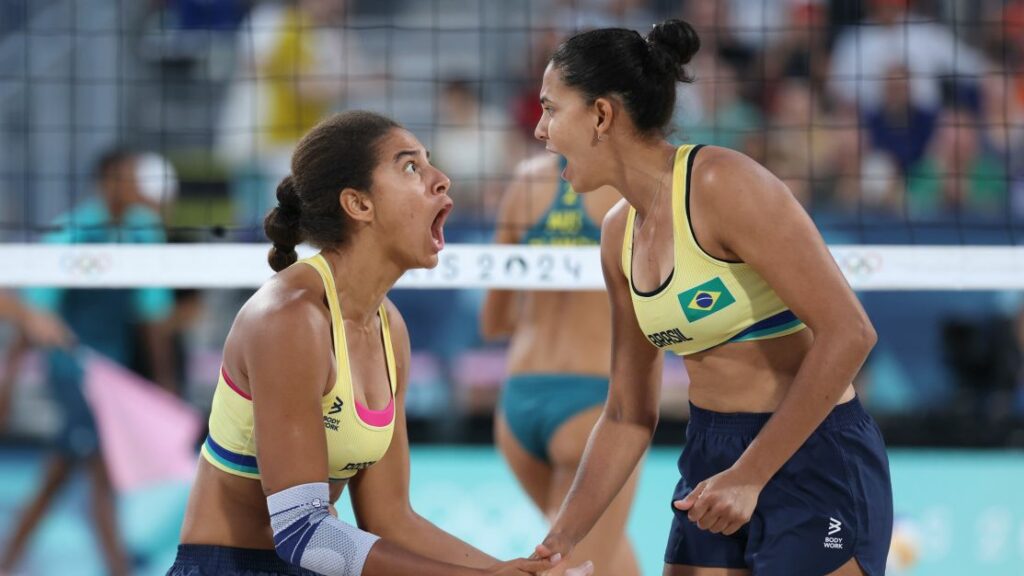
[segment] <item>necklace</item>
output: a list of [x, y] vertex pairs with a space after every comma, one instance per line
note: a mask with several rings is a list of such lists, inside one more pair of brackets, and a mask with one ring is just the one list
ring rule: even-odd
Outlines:
[[[633, 254], [644, 261], [646, 269], [652, 269], [657, 270], [657, 263], [658, 257], [657, 250], [651, 249], [654, 245], [657, 229], [655, 208], [661, 192], [665, 178], [672, 170], [674, 166], [674, 155], [673, 161], [668, 168], [661, 176], [658, 180], [658, 186], [652, 199], [649, 203], [644, 218], [636, 227], [633, 239]], [[656, 220], [649, 231], [652, 240], [644, 254], [636, 255], [637, 251], [635, 247], [636, 238], [640, 236], [642, 230], [649, 219]]]
[[644, 217], [636, 228], [637, 235], [639, 235], [641, 231], [646, 225], [647, 221], [653, 219], [655, 220], [655, 224], [651, 224], [655, 230], [657, 226], [654, 209], [660, 196], [664, 181], [666, 177], [672, 169], [674, 165], [674, 156], [673, 158], [673, 162], [661, 175], [658, 180], [658, 185], [655, 194], [649, 203]]

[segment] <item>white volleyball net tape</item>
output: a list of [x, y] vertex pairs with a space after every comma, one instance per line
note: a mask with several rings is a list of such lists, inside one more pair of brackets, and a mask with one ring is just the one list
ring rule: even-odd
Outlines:
[[[274, 274], [266, 262], [267, 244], [118, 245], [114, 244], [51, 245], [11, 244], [0, 246], [0, 286], [12, 288], [33, 286], [96, 287], [254, 288]], [[830, 247], [836, 262], [855, 290], [1024, 290], [1024, 248], [1013, 246], [916, 246], [854, 245]], [[410, 271], [398, 281], [397, 288], [497, 288], [551, 290], [586, 290], [604, 288], [598, 247], [550, 247], [473, 244], [457, 244], [444, 248], [436, 268]], [[301, 256], [311, 255], [314, 250], [302, 247], [299, 251]]]

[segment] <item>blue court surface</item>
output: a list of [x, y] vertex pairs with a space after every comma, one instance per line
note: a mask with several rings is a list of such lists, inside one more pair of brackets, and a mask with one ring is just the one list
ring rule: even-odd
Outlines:
[[[894, 450], [890, 451], [898, 519], [889, 574], [933, 576], [976, 574], [1007, 576], [1024, 575], [1024, 455], [1019, 452]], [[419, 513], [455, 534], [499, 558], [527, 554], [545, 533], [544, 522], [515, 484], [509, 471], [492, 448], [413, 446], [412, 502]], [[62, 494], [34, 540], [18, 574], [91, 576], [105, 573], [88, 522], [88, 486], [80, 476]], [[188, 491], [187, 485], [166, 485], [122, 496], [120, 507], [121, 528], [142, 576], [162, 575], [173, 560], [178, 530]], [[660, 575], [663, 549], [671, 516], [668, 503], [676, 478], [674, 449], [658, 448], [647, 458], [629, 529], [646, 575]], [[0, 453], [0, 541], [6, 541], [11, 523], [41, 476], [42, 453], [36, 451], [7, 449]], [[340, 506], [343, 515], [351, 519], [351, 512]]]

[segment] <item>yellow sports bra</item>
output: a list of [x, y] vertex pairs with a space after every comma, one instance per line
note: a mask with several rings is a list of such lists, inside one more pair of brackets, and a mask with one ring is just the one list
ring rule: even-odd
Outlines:
[[650, 293], [637, 292], [632, 280], [632, 263], [635, 210], [630, 206], [625, 231], [622, 254], [622, 266], [629, 284], [634, 310], [639, 324], [647, 338], [654, 346], [683, 356], [702, 351], [726, 342], [758, 340], [779, 337], [797, 332], [807, 327], [785, 305], [760, 275], [745, 263], [719, 260], [706, 253], [695, 240], [689, 213], [689, 183], [694, 160], [700, 145], [684, 145], [677, 149], [674, 165], [671, 202], [673, 227], [674, 269], [662, 286]]
[[[378, 311], [391, 391], [391, 400], [385, 410], [370, 410], [354, 400], [345, 332], [333, 277], [328, 262], [319, 254], [298, 263], [312, 266], [319, 273], [323, 282], [331, 315], [337, 377], [333, 387], [321, 400], [326, 438], [330, 480], [348, 479], [382, 458], [390, 445], [394, 427], [396, 372], [387, 313], [383, 304]], [[227, 473], [253, 479], [259, 479], [252, 398], [235, 385], [223, 367], [215, 390], [209, 424], [209, 433], [201, 449], [202, 456], [215, 467]]]

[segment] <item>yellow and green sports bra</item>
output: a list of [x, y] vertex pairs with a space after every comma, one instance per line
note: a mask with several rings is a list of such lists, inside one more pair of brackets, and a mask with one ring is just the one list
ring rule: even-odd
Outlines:
[[634, 309], [639, 325], [647, 338], [654, 346], [683, 356], [699, 352], [727, 342], [747, 341], [774, 338], [798, 332], [806, 327], [785, 305], [762, 277], [747, 264], [720, 260], [706, 253], [699, 245], [694, 235], [689, 212], [689, 185], [694, 159], [701, 145], [684, 145], [677, 149], [673, 172], [671, 205], [673, 226], [674, 268], [665, 282], [656, 291], [645, 293], [637, 290], [632, 280], [633, 240], [636, 211], [630, 206], [625, 231], [622, 254], [622, 266], [629, 285]]
[[[370, 410], [354, 400], [345, 331], [332, 273], [326, 260], [319, 254], [297, 263], [312, 266], [319, 273], [323, 282], [331, 316], [337, 377], [332, 388], [321, 400], [330, 480], [349, 479], [359, 471], [369, 467], [384, 456], [390, 444], [394, 428], [396, 371], [387, 313], [383, 304], [378, 311], [392, 398], [384, 410]], [[210, 464], [227, 473], [252, 479], [260, 479], [254, 430], [252, 397], [237, 387], [223, 367], [215, 390], [209, 424], [209, 433], [201, 449], [201, 454]]]

